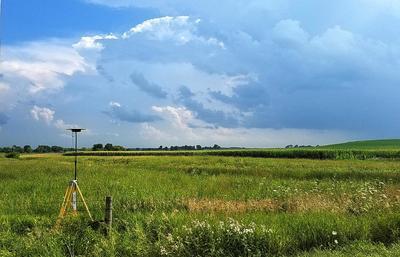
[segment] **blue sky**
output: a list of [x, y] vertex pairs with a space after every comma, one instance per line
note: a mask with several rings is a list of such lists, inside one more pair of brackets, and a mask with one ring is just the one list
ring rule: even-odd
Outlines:
[[93, 34], [107, 33], [111, 31], [122, 32], [132, 23], [135, 24], [147, 19], [158, 15], [157, 9], [142, 9], [138, 10], [134, 8], [109, 8], [104, 6], [85, 3], [80, 0], [32, 0], [28, 1], [24, 0], [3, 0], [2, 33], [2, 38], [5, 43], [12, 44], [20, 42], [53, 38], [79, 38], [83, 35], [88, 33]]
[[398, 138], [400, 129], [399, 113], [400, 51], [400, 0], [342, 0], [334, 1], [308, 0], [299, 2], [286, 0], [222, 0], [215, 7], [215, 1], [151, 0], [30, 0], [3, 0], [3, 14], [1, 18], [2, 44], [0, 90], [0, 145], [25, 144], [54, 144], [68, 146], [72, 141], [64, 129], [76, 126], [88, 128], [82, 138], [83, 145], [108, 142], [132, 147], [191, 144], [260, 147], [284, 146], [288, 144], [323, 144], [349, 140], [375, 138]]

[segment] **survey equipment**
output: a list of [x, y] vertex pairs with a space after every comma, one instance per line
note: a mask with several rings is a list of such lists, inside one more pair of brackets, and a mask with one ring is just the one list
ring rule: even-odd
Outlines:
[[67, 188], [65, 193], [63, 202], [60, 211], [57, 221], [56, 225], [59, 225], [63, 218], [68, 215], [68, 211], [72, 210], [72, 215], [77, 217], [78, 213], [78, 194], [80, 198], [90, 219], [93, 221], [93, 219], [88, 207], [88, 206], [78, 185], [77, 179], [78, 149], [78, 134], [86, 129], [78, 128], [67, 129], [72, 132], [72, 136], [73, 136], [75, 140], [74, 153], [74, 179], [70, 181]]

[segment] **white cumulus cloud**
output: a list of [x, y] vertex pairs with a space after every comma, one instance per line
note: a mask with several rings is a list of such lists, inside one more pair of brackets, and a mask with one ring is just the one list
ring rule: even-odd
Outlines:
[[194, 116], [192, 112], [183, 107], [178, 107], [166, 106], [164, 107], [154, 106], [153, 105], [152, 110], [158, 113], [163, 117], [166, 119], [171, 121], [174, 126], [178, 128], [183, 129], [188, 127], [188, 123], [194, 119]]
[[81, 37], [80, 41], [72, 45], [74, 48], [79, 49], [92, 49], [101, 50], [104, 48], [101, 42], [101, 40], [113, 40], [118, 39], [118, 37], [114, 35], [110, 34], [111, 35], [103, 35], [87, 36]]
[[196, 24], [202, 21], [199, 19], [192, 20], [189, 16], [177, 16], [175, 17], [167, 16], [164, 17], [156, 18], [147, 20], [142, 23], [137, 25], [129, 30], [123, 34], [122, 38], [126, 39], [134, 36], [138, 34], [142, 35], [146, 38], [150, 40], [165, 41], [172, 40], [179, 44], [185, 44], [191, 41], [198, 41], [207, 44], [216, 45], [224, 49], [224, 44], [220, 41], [213, 37], [204, 37], [200, 36], [197, 32], [197, 28]]
[[47, 124], [50, 125], [54, 118], [55, 111], [45, 107], [39, 107], [35, 105], [31, 110], [30, 112], [33, 118], [38, 121], [43, 121]]
[[75, 128], [79, 128], [80, 127], [76, 124], [72, 124], [66, 123], [63, 119], [59, 119], [55, 120], [55, 111], [49, 108], [45, 107], [41, 107], [34, 105], [30, 112], [33, 119], [37, 121], [42, 121], [46, 123], [46, 124], [56, 128], [63, 132], [61, 133], [65, 135], [67, 129]]
[[65, 77], [69, 77], [78, 72], [85, 72], [88, 67], [83, 57], [78, 54], [72, 47], [54, 42], [35, 42], [17, 46], [8, 46], [3, 49], [4, 56], [1, 65], [1, 73], [5, 74], [4, 80], [18, 84], [25, 90], [32, 94], [34, 94], [45, 91], [55, 91], [61, 89], [65, 84]]
[[117, 108], [121, 107], [121, 104], [117, 102], [111, 101], [109, 104], [110, 107], [117, 107]]
[[65, 120], [59, 119], [54, 122], [54, 125], [56, 128], [64, 131], [65, 130], [73, 128], [79, 128], [79, 126], [75, 124], [69, 124], [64, 121]]

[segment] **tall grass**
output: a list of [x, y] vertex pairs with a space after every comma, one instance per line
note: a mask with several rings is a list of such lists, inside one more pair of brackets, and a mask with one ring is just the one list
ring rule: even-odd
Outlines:
[[109, 237], [100, 229], [90, 226], [84, 219], [70, 219], [64, 222], [62, 227], [57, 231], [49, 229], [52, 220], [28, 217], [18, 218], [0, 219], [1, 228], [0, 233], [0, 256], [159, 256], [291, 256], [311, 251], [325, 252], [339, 250], [363, 242], [373, 245], [380, 245], [381, 250], [387, 251], [386, 246], [398, 244], [400, 218], [398, 214], [392, 214], [383, 216], [375, 214], [358, 217], [339, 216], [326, 213], [311, 213], [306, 215], [298, 214], [283, 214], [279, 215], [263, 214], [253, 214], [243, 218], [237, 216], [228, 218], [212, 216], [192, 217], [180, 214], [170, 215], [163, 214], [137, 215], [116, 222], [112, 233]]
[[[52, 230], [68, 182], [73, 176], [73, 157], [58, 155], [22, 155], [20, 159], [0, 159], [0, 228], [0, 256], [70, 256], [72, 252], [76, 256], [291, 256], [312, 254], [316, 256], [336, 256], [359, 249], [368, 253], [376, 248], [394, 255], [399, 252], [400, 224], [400, 163], [396, 160], [326, 160], [254, 158], [200, 155], [196, 156], [86, 156], [80, 157], [78, 168], [78, 181], [95, 219], [101, 221], [104, 217], [104, 197], [112, 194], [114, 201], [114, 222], [112, 235], [106, 236], [101, 225], [91, 224], [85, 215], [65, 220], [60, 230]], [[84, 213], [80, 202], [80, 213]]]

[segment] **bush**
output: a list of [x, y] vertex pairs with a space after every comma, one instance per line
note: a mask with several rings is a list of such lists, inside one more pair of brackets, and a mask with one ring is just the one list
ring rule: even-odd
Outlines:
[[10, 152], [12, 153], [8, 153], [4, 156], [7, 158], [13, 158], [18, 159], [20, 157], [20, 153], [14, 152]]

